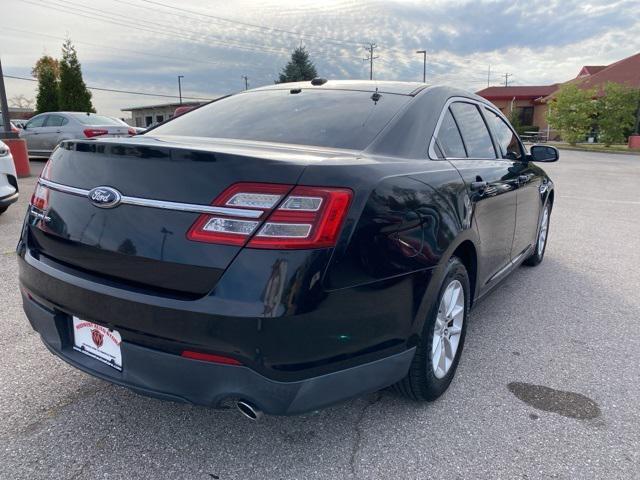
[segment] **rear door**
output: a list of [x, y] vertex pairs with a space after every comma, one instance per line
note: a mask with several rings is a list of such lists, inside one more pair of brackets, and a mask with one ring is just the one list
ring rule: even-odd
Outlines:
[[[474, 218], [480, 241], [479, 250], [479, 285], [483, 286], [499, 278], [509, 264], [516, 221], [517, 190], [517, 175], [513, 170], [514, 162], [508, 159], [498, 158], [488, 129], [478, 105], [471, 102], [457, 101], [450, 104], [441, 124], [437, 139], [446, 157], [458, 170], [466, 183], [473, 206]], [[446, 146], [451, 142], [458, 145], [453, 148]]]
[[540, 172], [531, 162], [526, 161], [526, 152], [517, 135], [504, 119], [491, 109], [485, 108], [485, 113], [492, 130], [502, 158], [514, 161], [512, 169], [517, 176], [518, 187], [517, 195], [516, 229], [515, 231], [511, 255], [513, 259], [517, 258], [527, 250], [535, 241], [541, 209], [540, 187], [542, 183]]

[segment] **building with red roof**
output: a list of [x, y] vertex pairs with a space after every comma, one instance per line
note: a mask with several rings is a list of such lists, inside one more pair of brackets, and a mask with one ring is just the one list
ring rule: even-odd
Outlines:
[[[562, 84], [555, 84], [546, 86], [521, 86], [491, 87], [478, 91], [477, 94], [495, 104], [508, 117], [514, 109], [518, 114], [521, 125], [538, 127], [541, 131], [547, 129], [547, 116], [548, 104], [553, 98], [555, 93]], [[566, 82], [573, 82], [581, 88], [595, 90], [597, 96], [604, 95], [604, 86], [610, 82], [622, 84], [628, 87], [640, 89], [640, 53], [606, 66], [583, 66], [576, 77]]]

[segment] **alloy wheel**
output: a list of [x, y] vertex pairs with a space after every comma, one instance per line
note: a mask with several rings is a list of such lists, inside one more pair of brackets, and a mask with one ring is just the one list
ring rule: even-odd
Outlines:
[[545, 207], [539, 233], [537, 245], [537, 253], [540, 257], [544, 251], [546, 241], [548, 232], [549, 220], [549, 208]]
[[435, 376], [440, 379], [446, 376], [454, 361], [459, 344], [465, 312], [465, 295], [463, 287], [460, 281], [456, 280], [452, 280], [447, 286], [442, 296], [434, 328], [433, 339], [431, 354], [433, 371]]

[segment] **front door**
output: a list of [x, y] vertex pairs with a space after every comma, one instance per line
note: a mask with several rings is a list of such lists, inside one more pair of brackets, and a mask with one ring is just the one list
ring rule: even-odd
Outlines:
[[497, 280], [510, 264], [512, 244], [515, 231], [517, 196], [516, 198], [517, 180], [511, 170], [515, 163], [511, 160], [498, 158], [486, 124], [476, 104], [460, 101], [451, 104], [443, 119], [437, 135], [437, 142], [443, 154], [460, 173], [467, 187], [473, 210], [473, 222], [480, 240], [478, 247], [478, 283], [481, 291], [485, 285]]
[[42, 140], [41, 135], [44, 128], [43, 126], [47, 118], [47, 115], [39, 115], [30, 120], [26, 125], [26, 128], [22, 131], [20, 136], [25, 139], [29, 152], [39, 151], [43, 150], [42, 145]]
[[492, 130], [502, 158], [513, 161], [513, 165], [510, 168], [512, 177], [517, 179], [517, 197], [516, 226], [511, 253], [512, 259], [517, 259], [528, 254], [527, 250], [535, 243], [541, 209], [541, 200], [540, 189], [542, 181], [540, 170], [532, 162], [527, 162], [524, 148], [516, 134], [503, 118], [493, 111], [485, 107], [485, 115]]
[[51, 151], [55, 148], [60, 141], [62, 134], [62, 130], [65, 125], [68, 124], [68, 119], [61, 115], [50, 114], [41, 130], [39, 137], [40, 146], [40, 150]]

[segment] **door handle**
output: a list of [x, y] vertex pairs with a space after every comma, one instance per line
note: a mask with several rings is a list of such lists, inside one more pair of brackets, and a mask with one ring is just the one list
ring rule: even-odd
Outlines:
[[475, 181], [470, 183], [470, 189], [473, 191], [480, 191], [485, 189], [488, 185], [489, 184], [485, 181]]

